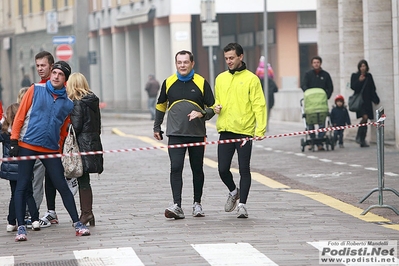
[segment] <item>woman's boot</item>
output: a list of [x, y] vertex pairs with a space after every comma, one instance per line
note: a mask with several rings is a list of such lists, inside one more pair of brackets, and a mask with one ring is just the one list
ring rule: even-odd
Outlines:
[[80, 204], [81, 208], [81, 213], [80, 220], [85, 226], [88, 222], [91, 226], [95, 226], [95, 220], [94, 216], [92, 212], [92, 204], [93, 200], [92, 191], [91, 187], [87, 189], [79, 189]]
[[368, 147], [370, 146], [366, 143], [365, 138], [366, 140], [367, 130], [368, 129], [367, 126], [361, 126], [363, 127], [359, 127], [359, 131], [360, 143], [360, 147]]

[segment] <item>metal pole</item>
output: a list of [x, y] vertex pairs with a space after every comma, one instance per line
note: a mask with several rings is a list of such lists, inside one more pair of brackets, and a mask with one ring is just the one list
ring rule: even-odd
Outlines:
[[[214, 75], [214, 71], [213, 52], [213, 46], [209, 46], [208, 49], [209, 70], [209, 83], [212, 89], [214, 88], [214, 79], [215, 79]], [[206, 10], [207, 10], [206, 14], [207, 20], [206, 18], [206, 23], [211, 23], [212, 21], [212, 0], [207, 0], [207, 6]]]
[[[377, 152], [378, 174], [378, 180], [379, 200], [379, 205], [383, 205], [383, 199], [384, 177], [384, 121], [382, 120], [377, 129]], [[383, 108], [382, 110], [376, 110], [376, 115], [377, 121], [379, 120], [384, 113], [384, 112]]]
[[[265, 66], [264, 83], [264, 92], [267, 106], [268, 104], [268, 100], [269, 96], [268, 91], [269, 91], [268, 84], [268, 71], [267, 67], [268, 61], [268, 26], [267, 7], [267, 0], [264, 0], [264, 6], [263, 23], [263, 27], [264, 37], [263, 41], [264, 45], [263, 44], [264, 52], [264, 62]], [[267, 111], [269, 108], [270, 107], [267, 107]], [[267, 114], [268, 116], [269, 119], [269, 114]], [[270, 120], [268, 119], [267, 119], [268, 121]]]

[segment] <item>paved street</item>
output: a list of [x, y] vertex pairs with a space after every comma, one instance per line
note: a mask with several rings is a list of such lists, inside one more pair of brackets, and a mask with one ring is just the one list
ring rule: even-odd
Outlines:
[[[126, 117], [103, 114], [103, 139], [104, 150], [136, 148], [150, 148], [140, 151], [105, 154], [105, 171], [99, 176], [92, 176], [96, 225], [91, 230], [92, 235], [88, 237], [76, 237], [68, 215], [57, 194], [57, 213], [61, 223], [35, 232], [29, 230], [27, 242], [14, 243], [14, 233], [5, 232], [9, 195], [9, 187], [6, 181], [0, 180], [3, 185], [0, 191], [0, 215], [3, 226], [0, 232], [0, 265], [64, 265], [291, 265], [319, 265], [319, 253], [316, 242], [332, 240], [397, 240], [399, 218], [392, 210], [384, 208], [374, 209], [365, 215], [359, 214], [371, 205], [378, 204], [378, 193], [374, 193], [362, 203], [358, 201], [377, 186], [377, 160], [376, 145], [372, 144], [370, 148], [359, 148], [358, 144], [349, 140], [345, 142], [345, 148], [322, 152], [300, 151], [300, 136], [268, 139], [254, 142], [251, 169], [254, 177], [247, 205], [249, 214], [249, 219], [237, 219], [234, 212], [226, 214], [224, 207], [228, 192], [217, 174], [216, 145], [208, 145], [206, 149], [204, 193], [202, 203], [206, 216], [202, 218], [191, 217], [192, 201], [192, 180], [188, 160], [185, 165], [182, 207], [187, 218], [182, 220], [169, 220], [164, 217], [163, 211], [172, 201], [169, 179], [169, 159], [165, 149], [149, 149], [158, 145], [166, 145], [166, 139], [161, 143], [152, 138], [152, 122], [147, 114]], [[385, 146], [385, 187], [399, 189], [399, 151], [393, 147]], [[278, 122], [271, 119], [269, 135], [305, 130], [301, 123]], [[399, 198], [388, 190], [384, 195], [384, 203], [399, 208]], [[218, 139], [214, 119], [207, 124], [209, 142]], [[235, 158], [233, 166], [235, 179], [238, 183], [238, 171]], [[45, 202], [42, 203], [41, 213], [45, 212]], [[78, 204], [78, 194], [74, 197]]]

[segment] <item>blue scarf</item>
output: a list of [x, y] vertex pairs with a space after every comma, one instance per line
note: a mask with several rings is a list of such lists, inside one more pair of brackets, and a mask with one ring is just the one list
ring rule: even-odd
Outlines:
[[62, 95], [66, 94], [66, 89], [64, 85], [61, 89], [55, 89], [52, 85], [49, 79], [46, 83], [46, 86], [51, 92], [52, 93], [58, 96], [64, 96]]
[[192, 80], [192, 79], [194, 75], [194, 69], [192, 69], [189, 73], [188, 75], [184, 76], [180, 75], [180, 73], [178, 72], [176, 72], [177, 76], [180, 81], [186, 82]]

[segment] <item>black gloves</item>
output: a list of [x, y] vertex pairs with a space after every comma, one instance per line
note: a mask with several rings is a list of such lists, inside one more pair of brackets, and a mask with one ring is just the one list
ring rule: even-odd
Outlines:
[[12, 139], [10, 140], [11, 146], [9, 151], [9, 155], [12, 157], [17, 157], [19, 152], [18, 140], [14, 140]]

